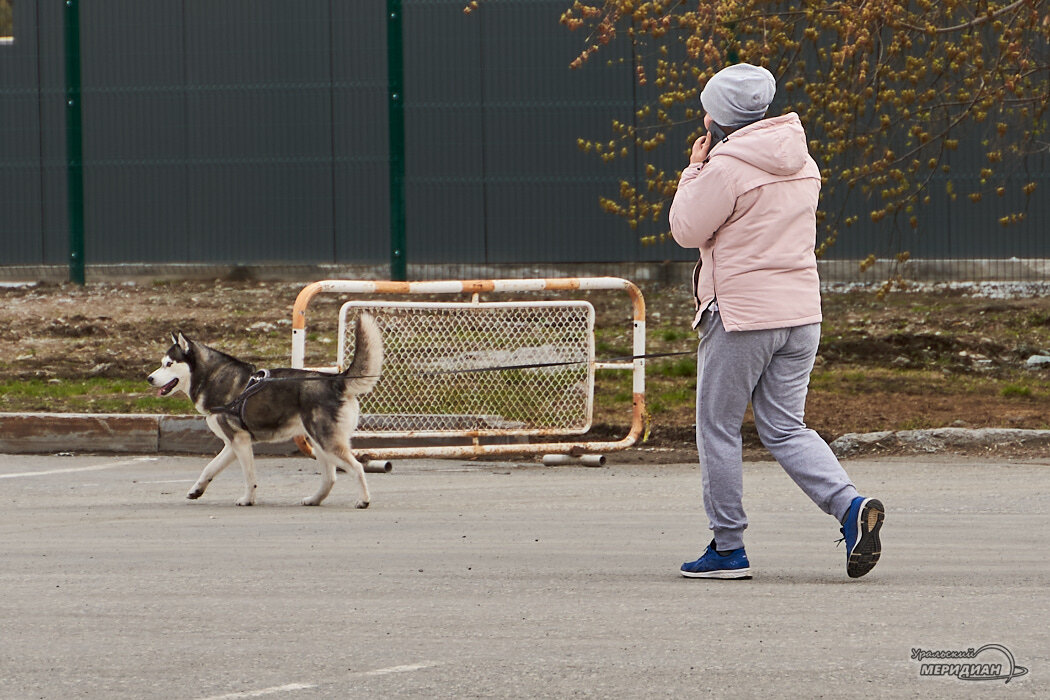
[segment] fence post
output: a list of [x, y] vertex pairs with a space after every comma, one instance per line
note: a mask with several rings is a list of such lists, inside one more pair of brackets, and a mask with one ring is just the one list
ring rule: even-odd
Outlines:
[[405, 208], [405, 156], [402, 23], [402, 0], [387, 0], [387, 53], [388, 87], [389, 169], [391, 280], [406, 281], [407, 275]]
[[67, 195], [69, 226], [69, 277], [71, 282], [80, 285], [85, 284], [84, 237], [84, 211], [82, 147], [80, 38], [79, 0], [66, 0], [64, 18], [67, 161]]

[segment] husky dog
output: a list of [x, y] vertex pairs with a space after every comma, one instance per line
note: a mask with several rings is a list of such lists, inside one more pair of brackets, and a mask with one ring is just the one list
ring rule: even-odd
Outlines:
[[190, 339], [180, 332], [171, 334], [173, 343], [162, 360], [160, 368], [149, 375], [148, 380], [161, 396], [180, 391], [190, 398], [199, 412], [207, 416], [207, 425], [224, 443], [223, 449], [205, 468], [187, 495], [190, 500], [201, 497], [212, 480], [236, 459], [242, 466], [246, 492], [235, 503], [242, 506], [253, 505], [257, 488], [252, 443], [281, 441], [300, 436], [308, 437], [313, 446], [314, 455], [323, 465], [321, 485], [317, 492], [301, 501], [303, 505], [320, 505], [335, 484], [337, 465], [356, 474], [362, 492], [357, 508], [368, 508], [370, 499], [363, 467], [350, 451], [350, 436], [357, 427], [359, 416], [358, 396], [371, 390], [378, 381], [383, 359], [382, 341], [377, 324], [371, 315], [361, 314], [356, 327], [356, 351], [351, 365], [341, 374], [284, 368], [256, 372], [255, 366]]

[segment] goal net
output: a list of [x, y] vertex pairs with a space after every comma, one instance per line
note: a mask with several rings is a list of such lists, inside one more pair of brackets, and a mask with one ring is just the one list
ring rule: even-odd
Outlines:
[[592, 421], [594, 374], [594, 308], [584, 301], [517, 302], [383, 302], [351, 301], [341, 306], [339, 356], [342, 368], [348, 366], [354, 354], [354, 330], [357, 316], [365, 310], [374, 316], [382, 333], [384, 348], [382, 379], [371, 393], [361, 398], [362, 421], [359, 434], [428, 436], [433, 435], [535, 435], [578, 434], [588, 432]]

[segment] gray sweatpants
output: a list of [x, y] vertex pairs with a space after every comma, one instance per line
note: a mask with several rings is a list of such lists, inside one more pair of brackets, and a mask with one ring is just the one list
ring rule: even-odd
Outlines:
[[702, 474], [704, 504], [718, 550], [730, 550], [742, 547], [747, 520], [743, 507], [743, 477], [741, 428], [747, 405], [751, 403], [760, 440], [791, 478], [823, 511], [841, 520], [858, 492], [825, 441], [803, 423], [808, 384], [820, 338], [820, 324], [766, 330], [726, 332], [717, 311], [707, 311], [701, 320], [697, 373], [697, 443]]

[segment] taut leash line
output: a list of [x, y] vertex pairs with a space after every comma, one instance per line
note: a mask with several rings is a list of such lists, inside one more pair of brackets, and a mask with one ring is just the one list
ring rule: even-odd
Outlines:
[[[574, 361], [566, 361], [485, 367], [460, 369], [439, 370], [424, 373], [429, 376], [497, 371], [503, 371], [567, 366], [583, 364], [590, 364], [592, 360], [576, 360]], [[622, 362], [629, 362], [637, 360], [689, 355], [694, 355], [695, 351], [652, 353], [615, 357], [604, 359], [595, 359], [593, 363], [600, 364]]]
[[[231, 413], [239, 416], [244, 420], [244, 405], [247, 398], [261, 390], [265, 383], [288, 381], [329, 381], [341, 379], [372, 378], [379, 378], [380, 375], [321, 374], [309, 376], [277, 377], [270, 376], [269, 370], [260, 370], [252, 375], [247, 386], [233, 402], [224, 406], [210, 407], [209, 412]], [[454, 369], [425, 372], [426, 376], [534, 369], [590, 364], [591, 360], [566, 361], [483, 367], [477, 368]], [[602, 364], [691, 355], [696, 351], [687, 351], [652, 353], [622, 356], [592, 360], [596, 364]]]

